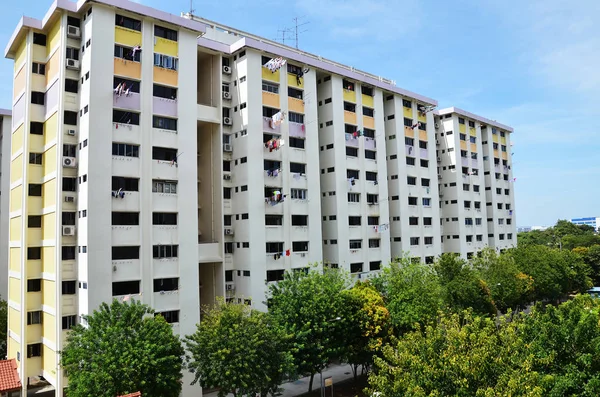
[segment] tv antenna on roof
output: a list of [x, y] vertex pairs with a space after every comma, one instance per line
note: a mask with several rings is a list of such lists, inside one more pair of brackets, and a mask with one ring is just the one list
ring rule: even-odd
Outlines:
[[192, 15], [193, 15], [193, 14], [195, 10], [194, 8], [193, 10], [193, 0], [190, 0], [190, 5], [189, 14]]
[[280, 29], [277, 31], [278, 35], [276, 39], [275, 40], [277, 41], [281, 41], [283, 45], [284, 43], [285, 45], [286, 40], [293, 40], [293, 38], [289, 36], [294, 33], [288, 28], [283, 28], [285, 29]]
[[296, 49], [298, 49], [299, 35], [308, 31], [307, 29], [299, 32], [299, 28], [306, 25], [310, 23], [310, 22], [306, 21], [308, 22], [299, 23], [299, 19], [300, 20], [306, 17], [304, 16], [300, 17], [297, 17], [293, 18], [294, 23], [295, 39], [295, 45]]

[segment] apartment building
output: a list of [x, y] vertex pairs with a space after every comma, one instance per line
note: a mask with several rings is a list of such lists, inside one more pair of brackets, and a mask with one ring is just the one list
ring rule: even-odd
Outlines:
[[[6, 177], [10, 169], [11, 125], [11, 111], [7, 109], [0, 109], [0, 257], [0, 263], [1, 267], [0, 272], [0, 297], [6, 300], [8, 292], [8, 242], [9, 208], [9, 196], [10, 187], [9, 178]], [[2, 177], [3, 169], [6, 174]]]
[[[306, 271], [312, 263], [343, 269], [359, 278], [368, 277], [393, 258], [405, 255], [431, 263], [441, 252], [458, 252], [465, 256], [486, 244], [501, 248], [513, 244], [513, 197], [510, 167], [499, 180], [480, 174], [483, 241], [470, 247], [465, 237], [472, 232], [445, 219], [466, 219], [465, 210], [446, 203], [453, 187], [465, 178], [447, 167], [462, 162], [446, 149], [463, 145], [457, 135], [448, 135], [444, 129], [459, 131], [460, 117], [476, 122], [475, 160], [468, 166], [487, 172], [486, 158], [511, 159], [493, 145], [507, 145], [511, 129], [459, 110], [435, 112], [436, 100], [397, 87], [395, 82], [189, 14], [177, 17], [128, 0], [56, 1], [41, 21], [23, 16], [4, 53], [14, 61], [14, 81], [10, 151], [6, 156], [6, 223], [8, 255], [9, 358], [16, 358], [25, 388], [47, 381], [59, 391], [68, 383], [57, 364], [68, 330], [104, 302], [138, 300], [153, 307], [181, 335], [191, 334], [201, 318], [201, 306], [213, 303], [218, 295], [265, 311], [269, 284], [282, 279], [286, 270]], [[475, 212], [475, 198], [461, 191], [460, 203], [471, 201]], [[196, 393], [184, 378], [184, 395]]]
[[441, 238], [444, 252], [458, 253], [468, 258], [478, 251], [487, 246], [503, 249], [516, 245], [517, 234], [514, 210], [514, 198], [512, 164], [510, 149], [510, 136], [512, 128], [456, 108], [448, 108], [437, 111], [435, 117], [437, 156], [439, 183]]

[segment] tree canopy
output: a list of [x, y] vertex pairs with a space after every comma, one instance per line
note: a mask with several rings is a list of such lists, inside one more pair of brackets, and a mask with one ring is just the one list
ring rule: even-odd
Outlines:
[[84, 317], [89, 326], [77, 325], [69, 332], [64, 350], [61, 353], [60, 363], [69, 379], [69, 396], [80, 397], [98, 396], [103, 397], [112, 397], [140, 391], [143, 396], [158, 397], [163, 396], [178, 397], [182, 388], [181, 384], [184, 350], [178, 336], [173, 334], [171, 326], [160, 316], [154, 316], [154, 311], [147, 306], [137, 302], [123, 303], [114, 300], [111, 304], [104, 303], [90, 315]]

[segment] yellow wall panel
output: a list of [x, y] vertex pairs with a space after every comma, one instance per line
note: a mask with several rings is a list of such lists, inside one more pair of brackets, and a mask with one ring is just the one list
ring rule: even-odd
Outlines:
[[506, 144], [506, 137], [502, 137], [501, 136], [500, 141], [502, 144]]
[[344, 122], [347, 124], [357, 125], [357, 120], [356, 113], [348, 111], [344, 111]]
[[428, 139], [427, 132], [422, 130], [419, 130], [419, 140], [423, 141], [427, 141]]
[[493, 150], [493, 154], [495, 158], [499, 158], [499, 151], [497, 150]]
[[56, 262], [55, 253], [56, 251], [54, 246], [43, 246], [42, 249], [42, 272], [52, 274], [56, 273]]
[[137, 45], [141, 46], [142, 42], [142, 35], [140, 31], [130, 29], [119, 26], [115, 26], [115, 42], [129, 47], [134, 47]]
[[45, 345], [42, 345], [42, 350], [43, 370], [51, 374], [55, 375], [57, 367], [56, 358], [56, 352], [51, 349]]
[[178, 72], [170, 69], [161, 68], [161, 67], [154, 66], [154, 82], [167, 85], [174, 86], [178, 86]]
[[33, 343], [37, 343], [41, 340], [43, 335], [42, 330], [42, 325], [37, 324], [33, 324], [31, 325], [26, 325], [26, 343], [28, 344]]
[[404, 129], [404, 134], [407, 138], [408, 137], [414, 138], [414, 130], [407, 126], [405, 126]]
[[30, 152], [39, 153], [43, 152], [44, 146], [44, 136], [42, 135], [30, 134], [28, 141], [29, 147]]
[[8, 328], [12, 331], [16, 333], [17, 335], [21, 335], [21, 316], [20, 312], [16, 310], [11, 307], [8, 307]]
[[9, 222], [10, 224], [10, 241], [20, 241], [21, 239], [21, 235], [22, 227], [21, 222], [22, 218], [23, 217], [19, 216], [17, 217], [11, 218]]
[[473, 152], [477, 152], [477, 144], [475, 143], [471, 143], [470, 146], [470, 151]]
[[51, 57], [46, 64], [46, 85], [48, 86], [50, 82], [54, 81], [55, 78], [59, 75], [60, 63], [60, 58], [59, 58], [62, 53], [63, 52], [59, 50], [54, 53]]
[[362, 102], [363, 106], [366, 106], [370, 108], [374, 108], [374, 99], [373, 97], [368, 95], [362, 94]]
[[20, 347], [19, 343], [13, 339], [14, 338], [9, 337], [8, 344], [8, 359], [16, 359], [17, 353], [19, 351]]
[[44, 167], [40, 165], [30, 164], [28, 164], [27, 171], [27, 179], [29, 183], [38, 183], [42, 180]]
[[43, 153], [43, 175], [48, 175], [56, 171], [57, 171], [58, 162], [57, 161], [57, 149], [56, 144]]
[[160, 37], [155, 37], [154, 39], [155, 41], [154, 52], [175, 57], [178, 57], [178, 42], [170, 40]]
[[291, 87], [302, 89], [304, 88], [304, 79], [303, 77], [297, 78], [296, 74], [291, 73], [287, 73], [287, 78], [288, 86]]
[[28, 213], [33, 213], [33, 214], [42, 212], [42, 199], [41, 197], [33, 196], [28, 196], [26, 200], [27, 200], [26, 204]]
[[272, 72], [268, 69], [264, 67], [262, 67], [262, 79], [267, 80], [279, 83], [280, 81], [280, 70], [275, 71], [277, 72]]
[[19, 185], [12, 189], [10, 193], [10, 211], [12, 212], [21, 209], [22, 205], [23, 189], [23, 185]]
[[18, 72], [14, 79], [13, 88], [13, 99], [16, 99], [18, 94], [22, 93], [25, 88], [26, 84], [26, 76], [27, 76], [25, 66], [18, 71]]
[[11, 170], [11, 183], [13, 183], [17, 181], [22, 178], [23, 174], [23, 167], [22, 169], [23, 164], [22, 163], [23, 155], [20, 155], [14, 159], [11, 163], [10, 172]]
[[141, 63], [139, 62], [130, 61], [114, 57], [114, 74], [119, 76], [132, 78], [139, 80], [141, 79]]
[[508, 159], [507, 152], [502, 152], [502, 159], [506, 160]]
[[8, 291], [9, 299], [15, 302], [21, 302], [21, 281], [22, 280], [11, 277], [9, 277], [9, 283], [8, 287], [9, 287]]
[[279, 94], [275, 94], [270, 92], [262, 91], [262, 105], [278, 109], [281, 107], [280, 102], [280, 98]]
[[51, 53], [54, 48], [60, 44], [60, 34], [61, 20], [59, 19], [50, 29], [48, 36], [47, 45], [47, 56]]
[[466, 141], [461, 140], [460, 143], [460, 148], [461, 150], [465, 150], [466, 152], [467, 148], [467, 144]]
[[476, 129], [472, 127], [469, 128], [469, 133], [471, 136], [475, 136], [477, 135], [476, 133]]
[[42, 240], [52, 240], [56, 238], [56, 213], [52, 212], [44, 215], [42, 215]]
[[[42, 241], [42, 229], [40, 228], [27, 228], [27, 241], [29, 245], [34, 246], [40, 246]], [[41, 263], [40, 266], [41, 268]]]
[[288, 110], [292, 112], [304, 114], [305, 110], [304, 101], [300, 100], [300, 99], [288, 97]]
[[420, 112], [417, 113], [418, 117], [418, 121], [425, 123], [426, 121], [426, 115]]
[[53, 342], [56, 342], [56, 317], [43, 311], [42, 317], [43, 331], [43, 336]]
[[492, 136], [493, 142], [497, 143], [499, 142], [499, 138], [498, 134], [493, 134]]
[[[42, 268], [42, 260], [26, 260], [26, 273], [28, 278], [41, 278]], [[41, 243], [37, 242], [28, 241], [28, 245], [31, 246], [39, 246], [40, 244]]]
[[58, 126], [57, 117], [57, 113], [55, 113], [44, 122], [44, 146], [48, 145], [51, 142], [56, 139], [57, 135]]
[[23, 147], [24, 130], [24, 126], [23, 124], [13, 132], [11, 139], [12, 154], [14, 155], [15, 153]]
[[409, 108], [403, 107], [403, 116], [406, 118], [412, 119], [413, 117], [413, 112], [412, 108]]
[[373, 117], [365, 116], [363, 116], [363, 127], [366, 128], [373, 129], [375, 128], [374, 119]]
[[21, 65], [25, 60], [27, 54], [26, 47], [26, 39], [23, 39], [20, 44], [16, 52], [14, 60], [14, 65], [15, 73]]
[[42, 204], [43, 208], [47, 208], [56, 205], [56, 178], [55, 178], [47, 182], [42, 185]]
[[351, 103], [356, 103], [356, 91], [355, 91], [344, 89], [343, 95], [344, 101], [353, 102]]
[[55, 282], [53, 281], [42, 279], [42, 295], [43, 293], [42, 303], [47, 306], [54, 308], [56, 308], [56, 297]]
[[462, 133], [466, 133], [466, 125], [464, 124], [459, 124], [459, 131]]
[[11, 247], [9, 250], [9, 270], [20, 272], [21, 270], [21, 248], [15, 247]]

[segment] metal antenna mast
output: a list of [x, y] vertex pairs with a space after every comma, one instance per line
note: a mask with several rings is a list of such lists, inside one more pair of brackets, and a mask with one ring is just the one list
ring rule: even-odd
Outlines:
[[299, 34], [304, 33], [308, 30], [299, 31], [299, 28], [306, 25], [310, 23], [309, 21], [301, 23], [298, 22], [303, 18], [305, 18], [305, 16], [301, 16], [303, 17], [297, 17], [293, 18], [294, 23], [295, 41], [295, 45], [296, 49], [298, 49], [299, 41]]
[[193, 15], [193, 14], [195, 10], [193, 8], [193, 0], [190, 0], [190, 5], [189, 14], [192, 15]]

